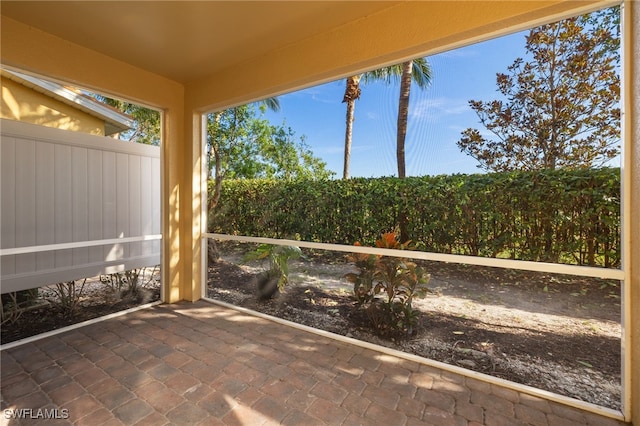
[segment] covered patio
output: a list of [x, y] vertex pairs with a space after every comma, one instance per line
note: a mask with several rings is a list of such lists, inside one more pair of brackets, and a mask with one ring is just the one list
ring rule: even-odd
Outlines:
[[[36, 416], [40, 407], [58, 415], [60, 424], [517, 424], [614, 424], [640, 422], [640, 253], [640, 82], [636, 73], [640, 59], [640, 8], [635, 1], [623, 1], [623, 132], [623, 275], [623, 412], [619, 413], [455, 369], [334, 338], [203, 301], [206, 284], [206, 181], [203, 142], [205, 136], [204, 114], [304, 88], [403, 61], [440, 52], [621, 2], [552, 0], [499, 2], [486, 1], [294, 2], [1, 2], [1, 65], [157, 109], [162, 112], [161, 202], [162, 210], [162, 304], [31, 342], [2, 350], [2, 409], [9, 424], [20, 424], [26, 420], [8, 420], [7, 415], [23, 408]], [[54, 420], [40, 418], [41, 423], [52, 424]]]

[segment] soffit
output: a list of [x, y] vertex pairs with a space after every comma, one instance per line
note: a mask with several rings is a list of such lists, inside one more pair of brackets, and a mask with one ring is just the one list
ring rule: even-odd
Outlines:
[[180, 2], [120, 1], [107, 2], [41, 1], [3, 1], [1, 7], [2, 14], [30, 26], [140, 68], [182, 83], [187, 83], [290, 45], [390, 7], [397, 2], [340, 2], [328, 1], [283, 2], [247, 1]]

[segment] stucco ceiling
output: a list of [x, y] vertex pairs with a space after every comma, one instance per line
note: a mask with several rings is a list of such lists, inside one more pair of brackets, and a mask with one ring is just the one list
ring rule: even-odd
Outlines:
[[3, 1], [0, 6], [3, 15], [79, 45], [85, 46], [114, 58], [182, 83], [186, 83], [242, 63], [299, 41], [393, 6], [397, 2], [347, 2], [339, 1], [284, 2], [242, 1], [180, 2], [123, 1], [113, 2], [71, 1]]

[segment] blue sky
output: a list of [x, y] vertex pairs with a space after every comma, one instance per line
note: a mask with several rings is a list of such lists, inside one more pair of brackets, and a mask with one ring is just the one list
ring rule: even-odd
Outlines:
[[[525, 31], [428, 57], [434, 76], [431, 86], [423, 92], [414, 85], [411, 92], [409, 124], [406, 143], [407, 176], [432, 175], [458, 173], [481, 173], [475, 160], [460, 151], [456, 144], [465, 128], [472, 127], [485, 132], [475, 113], [467, 104], [470, 99], [487, 101], [500, 98], [495, 85], [497, 72], [507, 73], [507, 68], [518, 57], [524, 57]], [[306, 141], [316, 156], [322, 158], [338, 178], [342, 176], [346, 106], [341, 102], [345, 87], [344, 79], [278, 97], [282, 108], [278, 113], [268, 112], [265, 117], [275, 124], [281, 124], [283, 120], [296, 131], [297, 136], [305, 135]], [[362, 86], [362, 96], [356, 103], [350, 171], [352, 177], [397, 176], [395, 153], [397, 107], [399, 91], [399, 84], [374, 83]]]

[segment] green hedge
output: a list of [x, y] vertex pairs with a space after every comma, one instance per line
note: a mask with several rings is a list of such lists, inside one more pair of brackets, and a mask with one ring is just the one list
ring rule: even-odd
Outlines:
[[224, 182], [220, 203], [211, 218], [210, 231], [229, 234], [297, 239], [329, 243], [352, 244], [357, 240], [366, 245], [372, 245], [381, 232], [393, 230], [403, 209], [408, 213], [408, 235], [426, 251], [612, 267], [620, 266], [620, 169], [606, 168], [591, 170], [526, 172], [399, 178], [357, 178], [348, 180], [314, 181], [241, 180]]

